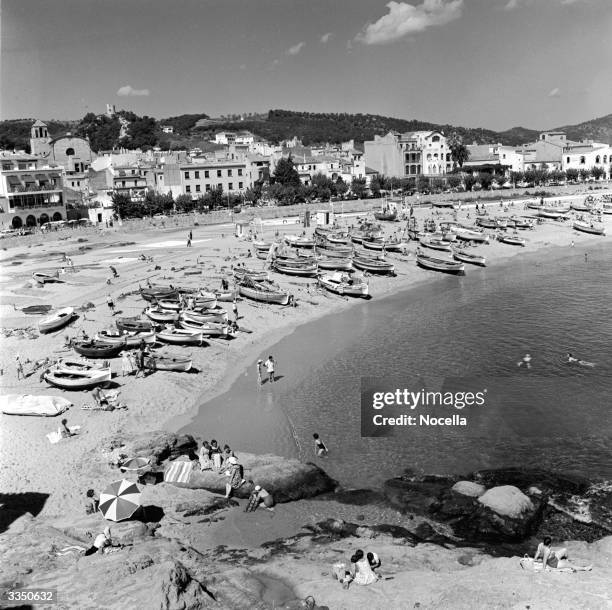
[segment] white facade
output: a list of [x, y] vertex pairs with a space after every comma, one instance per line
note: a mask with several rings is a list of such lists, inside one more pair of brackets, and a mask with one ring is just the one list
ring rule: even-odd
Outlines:
[[498, 157], [501, 164], [509, 167], [509, 171], [514, 172], [524, 172], [524, 157], [522, 151], [510, 146], [500, 145], [496, 147]]
[[612, 147], [604, 144], [594, 144], [590, 145], [576, 146], [567, 149], [563, 152], [562, 165], [563, 172], [569, 169], [575, 169], [579, 171], [582, 169], [590, 170], [596, 167], [602, 168], [605, 172], [605, 177], [610, 178], [612, 169]]

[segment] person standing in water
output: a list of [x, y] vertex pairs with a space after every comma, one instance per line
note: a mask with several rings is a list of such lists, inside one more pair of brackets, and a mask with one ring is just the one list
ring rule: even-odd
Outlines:
[[313, 435], [315, 450], [316, 455], [320, 457], [328, 455], [328, 450], [326, 446], [320, 438], [318, 433], [314, 433]]
[[527, 369], [531, 368], [531, 358], [530, 354], [525, 354], [525, 355], [522, 360], [518, 363], [518, 366], [522, 366], [524, 365]]
[[265, 362], [264, 365], [268, 374], [268, 381], [271, 383], [275, 381], [275, 363], [274, 359], [272, 355], [271, 354]]

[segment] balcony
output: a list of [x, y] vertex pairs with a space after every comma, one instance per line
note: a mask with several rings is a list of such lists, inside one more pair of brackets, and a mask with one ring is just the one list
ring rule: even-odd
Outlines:
[[34, 184], [30, 183], [26, 185], [11, 185], [9, 188], [9, 195], [21, 194], [26, 193], [40, 193], [52, 191], [62, 191], [62, 187], [54, 184]]

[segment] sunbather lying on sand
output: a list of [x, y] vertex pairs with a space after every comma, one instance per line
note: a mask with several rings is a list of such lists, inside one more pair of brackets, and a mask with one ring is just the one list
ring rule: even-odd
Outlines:
[[553, 540], [547, 535], [538, 546], [533, 561], [536, 562], [541, 558], [542, 562], [542, 570], [546, 570], [547, 568], [560, 569], [570, 568], [575, 571], [590, 571], [593, 566], [579, 566], [569, 561], [568, 552], [565, 547], [560, 549], [554, 550], [551, 545]]

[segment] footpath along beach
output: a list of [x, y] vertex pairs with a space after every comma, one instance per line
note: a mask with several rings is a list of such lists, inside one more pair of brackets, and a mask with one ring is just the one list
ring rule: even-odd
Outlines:
[[[122, 376], [120, 358], [110, 361], [125, 410], [90, 412], [79, 407], [92, 401], [88, 392], [64, 392], [40, 380], [40, 368], [24, 379], [17, 379], [16, 355], [29, 373], [37, 361], [75, 356], [74, 350], [65, 347], [65, 337], [76, 338], [84, 331], [90, 336], [113, 325], [116, 316], [139, 316], [147, 304], [136, 291], [147, 282], [219, 289], [222, 277], [231, 281], [231, 265], [244, 262], [249, 267], [263, 268], [263, 261], [249, 256], [250, 242], [234, 236], [232, 225], [173, 228], [157, 227], [132, 233], [118, 227], [97, 231], [64, 231], [14, 242], [0, 252], [0, 311], [2, 330], [1, 380], [2, 394], [66, 395], [75, 405], [64, 414], [70, 426], [80, 426], [79, 435], [52, 445], [45, 436], [57, 428], [59, 418], [28, 418], [0, 415], [0, 488], [4, 494], [48, 494], [38, 513], [38, 519], [59, 519], [82, 514], [84, 489], [102, 489], [110, 480], [108, 471], [82, 467], [114, 434], [127, 436], [187, 425], [202, 403], [228, 390], [237, 378], [259, 358], [267, 358], [269, 348], [304, 323], [349, 307], [360, 307], [360, 300], [349, 300], [315, 289], [315, 279], [291, 277], [273, 273], [274, 280], [294, 295], [297, 307], [279, 307], [238, 299], [240, 330], [232, 340], [211, 339], [208, 346], [170, 347], [165, 351], [193, 357], [192, 373], [157, 371], [144, 377]], [[239, 511], [209, 525], [206, 532], [187, 536], [198, 550], [215, 544], [254, 549], [261, 543], [294, 534], [303, 524], [331, 517], [354, 520], [358, 515], [367, 522], [403, 524], [403, 516], [393, 510], [362, 506], [355, 508], [324, 499], [283, 505], [272, 522], [267, 514], [257, 514], [256, 528]], [[527, 241], [523, 249], [494, 241], [476, 249], [486, 255], [489, 268], [508, 262], [511, 258], [553, 247], [579, 247], [611, 240], [612, 218], [604, 215], [607, 236], [594, 236], [572, 230], [571, 224], [548, 220], [521, 234]], [[415, 257], [417, 242], [410, 242], [407, 256], [388, 254], [396, 266], [397, 277], [369, 276], [369, 290], [374, 299], [439, 279], [441, 275], [417, 267]], [[25, 316], [18, 308], [41, 304], [75, 308], [79, 317], [67, 327], [45, 335], [36, 332], [38, 316]], [[309, 586], [298, 589], [305, 594], [317, 579], [294, 559], [277, 559], [273, 571], [296, 571]], [[74, 271], [60, 274], [61, 283], [39, 284], [32, 279], [32, 272], [52, 272], [65, 266], [64, 255], [72, 258]], [[259, 236], [265, 239], [303, 231], [301, 225], [288, 225], [281, 220], [268, 222]], [[430, 561], [438, 551], [428, 557], [423, 549], [408, 562], [397, 555], [397, 570], [413, 569], [418, 561]], [[516, 204], [504, 212], [490, 203], [491, 214], [501, 216], [528, 213]], [[429, 581], [414, 593], [416, 603], [436, 590]], [[335, 590], [325, 600], [332, 607], [355, 607], [339, 599]], [[457, 221], [467, 223], [475, 219], [473, 207], [461, 209]], [[432, 216], [432, 209], [417, 209], [414, 214], [419, 224]], [[482, 568], [475, 581], [498, 571], [503, 574], [504, 566]], [[450, 604], [454, 576], [439, 586], [449, 594], [445, 603]], [[444, 573], [457, 559], [438, 556]], [[400, 576], [394, 588], [399, 592], [413, 580]], [[383, 223], [388, 234], [406, 225], [402, 223]], [[392, 595], [384, 602], [393, 607], [403, 607]], [[108, 294], [115, 300], [115, 316], [107, 306]], [[451, 213], [442, 211], [435, 221], [451, 220]], [[186, 246], [189, 228], [194, 232], [190, 248]], [[113, 279], [110, 266], [115, 267], [119, 276]], [[213, 425], [207, 439], [217, 436]], [[232, 303], [220, 303], [231, 313]], [[440, 574], [426, 577], [444, 581]], [[153, 260], [140, 261], [141, 253]], [[292, 383], [287, 376], [278, 383]], [[239, 456], [242, 448], [232, 446]], [[590, 585], [597, 591], [599, 581]], [[241, 426], [238, 412], [235, 425]], [[389, 540], [387, 552], [394, 546]], [[245, 403], [245, 413], [252, 407]]]

